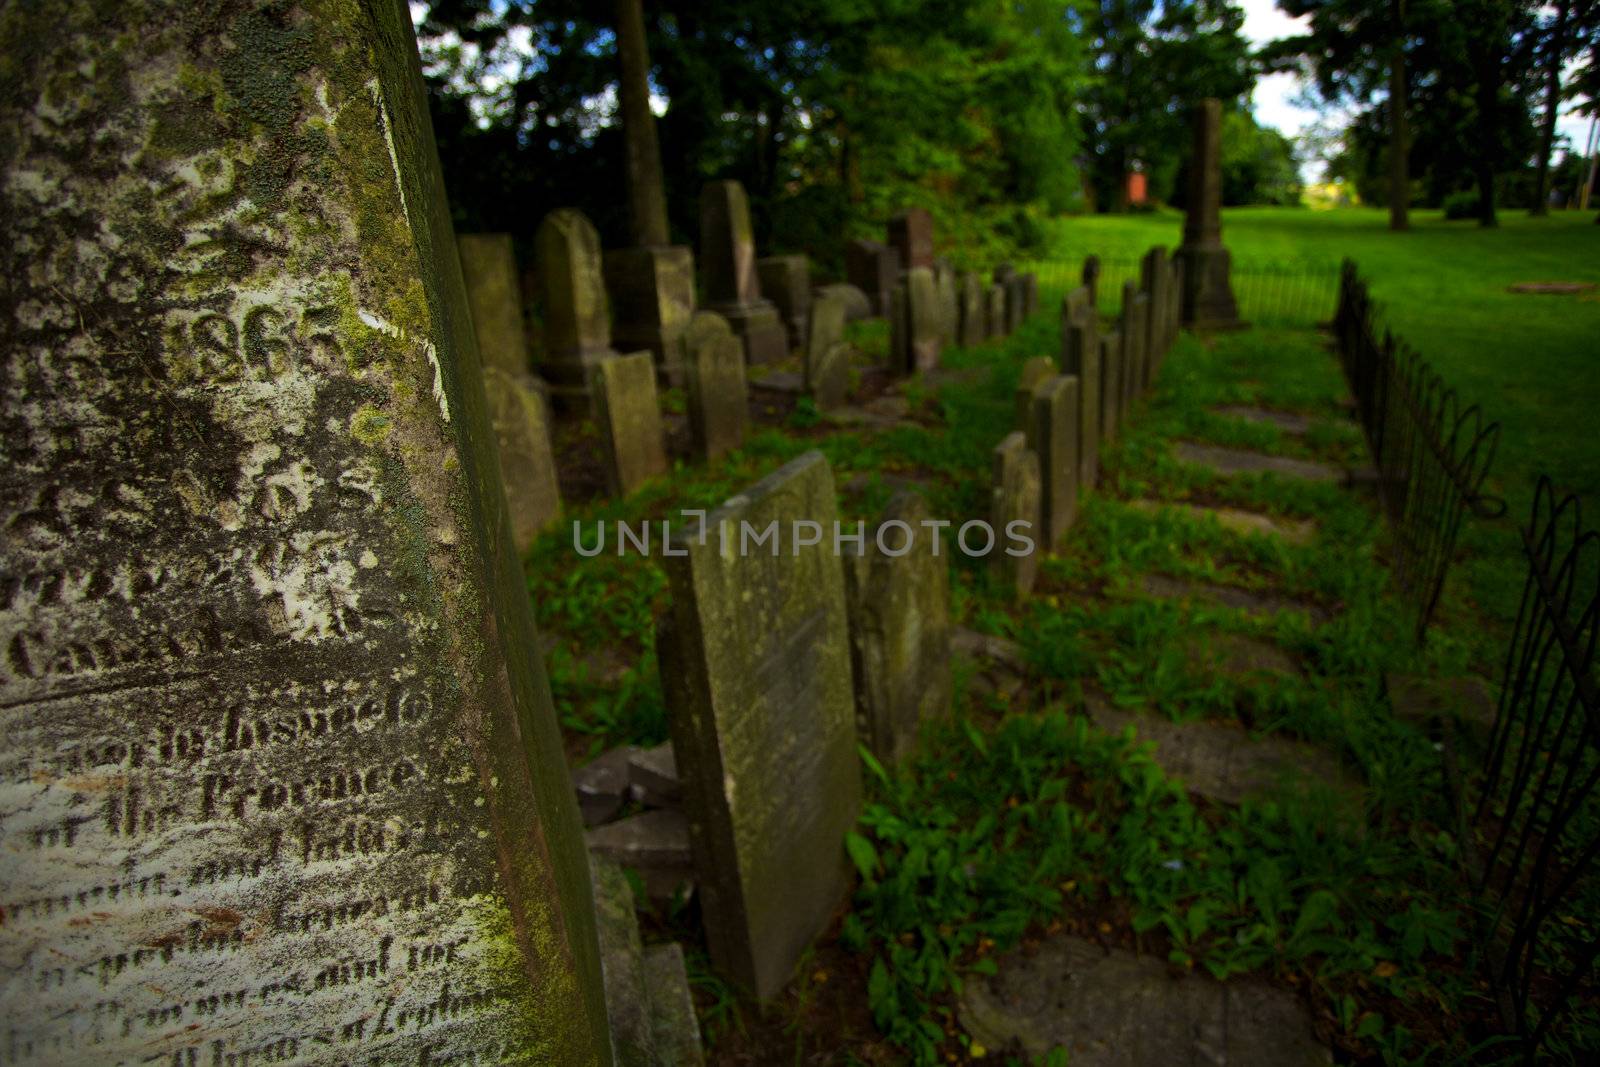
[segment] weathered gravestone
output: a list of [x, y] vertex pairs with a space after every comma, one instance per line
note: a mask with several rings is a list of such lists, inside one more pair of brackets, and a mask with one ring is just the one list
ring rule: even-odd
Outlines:
[[951, 696], [948, 567], [943, 548], [936, 556], [928, 528], [921, 525], [931, 517], [920, 493], [905, 489], [890, 502], [883, 519], [863, 544], [847, 552], [844, 560], [859, 738], [881, 761], [897, 765], [910, 753], [922, 722], [948, 717]]
[[940, 329], [943, 342], [955, 345], [959, 340], [960, 314], [960, 298], [958, 278], [952, 266], [946, 261], [941, 259], [935, 262], [934, 273], [940, 309]]
[[608, 487], [612, 495], [625, 496], [650, 479], [666, 473], [668, 467], [658, 403], [653, 359], [646, 351], [604, 360], [594, 368], [594, 412], [604, 446]]
[[1066, 329], [1062, 357], [1062, 371], [1079, 379], [1079, 409], [1078, 428], [1079, 481], [1086, 489], [1097, 484], [1099, 443], [1101, 432], [1102, 378], [1101, 347], [1093, 317], [1087, 317]]
[[938, 292], [931, 269], [918, 267], [907, 272], [905, 282], [906, 311], [904, 324], [906, 332], [905, 373], [917, 373], [938, 367], [941, 348], [941, 312]]
[[920, 268], [930, 269], [934, 266], [933, 243], [933, 228], [931, 216], [925, 209], [919, 207], [910, 209], [893, 217], [888, 226], [889, 244], [896, 252], [901, 270], [908, 271]]
[[830, 294], [842, 302], [846, 321], [851, 322], [871, 318], [872, 310], [870, 301], [864, 292], [854, 285], [844, 282], [837, 282], [817, 287], [813, 293], [813, 303]]
[[812, 306], [803, 371], [804, 388], [822, 412], [842, 406], [848, 394], [851, 349], [844, 337], [847, 301], [843, 295], [831, 292], [820, 292]]
[[782, 360], [788, 353], [788, 339], [775, 304], [763, 297], [757, 272], [753, 232], [745, 190], [738, 181], [715, 181], [703, 186], [700, 199], [700, 261], [704, 277], [705, 308], [723, 316], [744, 342], [747, 362], [760, 363]]
[[989, 337], [1005, 337], [1009, 332], [1009, 324], [1007, 320], [1005, 287], [999, 284], [993, 284], [985, 291], [985, 320]]
[[1231, 285], [1231, 255], [1222, 243], [1220, 217], [1221, 195], [1220, 141], [1221, 137], [1221, 105], [1218, 99], [1204, 99], [1195, 106], [1192, 115], [1192, 148], [1188, 166], [1189, 182], [1183, 242], [1175, 255], [1184, 263], [1185, 285], [1182, 303], [1182, 323], [1200, 329], [1222, 329], [1243, 327]]
[[673, 384], [682, 384], [685, 372], [684, 335], [696, 307], [693, 252], [688, 247], [662, 245], [605, 251], [603, 258], [604, 278], [614, 313], [613, 346], [625, 351], [650, 350], [661, 373]]
[[458, 248], [467, 297], [482, 364], [486, 369], [495, 368], [514, 374], [527, 374], [531, 368], [520, 291], [520, 282], [511, 235], [502, 233], [459, 234]]
[[593, 367], [617, 354], [611, 343], [609, 304], [603, 279], [599, 236], [590, 221], [578, 209], [562, 208], [547, 214], [538, 227], [535, 242], [543, 300], [544, 356], [540, 367], [554, 401], [568, 406], [581, 405], [587, 394]]
[[1008, 332], [1015, 332], [1022, 324], [1027, 315], [1027, 284], [1025, 275], [1014, 275], [1004, 283], [1007, 326]]
[[888, 314], [890, 297], [901, 270], [898, 253], [894, 249], [875, 241], [856, 239], [847, 243], [845, 256], [847, 280], [866, 294], [872, 307], [872, 315], [881, 317]]
[[851, 879], [842, 840], [857, 820], [861, 803], [848, 633], [841, 562], [833, 540], [837, 511], [833, 477], [824, 456], [810, 451], [707, 515], [703, 529], [675, 535], [675, 550], [664, 558], [672, 589], [672, 605], [661, 624], [657, 644], [677, 763], [681, 773], [708, 944], [715, 966], [762, 1000], [779, 994], [810, 941], [824, 929], [849, 889]]
[[1091, 254], [1085, 258], [1081, 272], [1081, 283], [1088, 291], [1088, 303], [1091, 308], [1096, 308], [1098, 304], [1098, 283], [1101, 271], [1101, 266], [1098, 256]]
[[1040, 505], [1041, 530], [1036, 538], [1042, 549], [1055, 549], [1076, 520], [1078, 510], [1079, 452], [1079, 378], [1058, 374], [1035, 387], [1032, 399], [1033, 412], [1026, 428], [1028, 446], [1038, 458], [1041, 490]]
[[1122, 339], [1119, 408], [1119, 416], [1126, 413], [1129, 406], [1141, 391], [1144, 329], [1143, 305], [1138, 302], [1141, 295], [1137, 289], [1137, 282], [1130, 279], [1123, 284], [1122, 305], [1119, 323], [1119, 332]]
[[692, 320], [685, 337], [687, 353], [686, 375], [688, 410], [692, 442], [696, 454], [702, 461], [709, 462], [743, 446], [748, 418], [748, 397], [742, 346], [725, 319], [713, 312], [698, 312]]
[[1122, 336], [1120, 331], [1112, 331], [1100, 338], [1101, 375], [1100, 392], [1100, 436], [1102, 441], [1109, 442], [1115, 439], [1121, 420], [1122, 377], [1124, 373]]
[[970, 271], [963, 274], [961, 284], [959, 342], [962, 346], [969, 347], [981, 344], [988, 335], [986, 320], [986, 296], [978, 275]]
[[545, 399], [538, 382], [526, 373], [514, 374], [492, 366], [483, 368], [489, 421], [495, 435], [514, 541], [519, 551], [526, 553], [537, 536], [560, 516], [559, 480], [550, 439], [550, 421]]
[[220, 23], [211, 9], [180, 3], [7, 9], [7, 38], [41, 45], [8, 58], [0, 193], [1, 357], [0, 557], [4, 558], [0, 839], [0, 1001], [6, 1005], [5, 1061], [13, 1064], [474, 1062], [599, 1065], [611, 1062], [587, 866], [520, 565], [514, 553], [477, 354], [406, 7], [304, 1], [290, 20], [276, 2], [240, 0]]
[[804, 348], [812, 294], [809, 259], [804, 255], [783, 255], [763, 258], [757, 261], [757, 271], [762, 293], [776, 305], [787, 331], [790, 348], [795, 349]]
[[[1041, 478], [1038, 457], [1028, 448], [1024, 431], [1013, 431], [993, 450], [993, 483], [989, 521], [996, 537], [990, 563], [1003, 586], [1024, 598], [1032, 589], [1038, 568], [1038, 552], [1043, 545], [1041, 525]], [[1008, 534], [1013, 531], [1034, 541], [1033, 550], [1025, 552]]]
[[1038, 310], [1039, 302], [1039, 287], [1037, 275], [1033, 272], [1026, 272], [1021, 277], [1021, 282], [1023, 293], [1023, 309], [1024, 317], [1031, 316]]
[[1039, 356], [1028, 359], [1023, 365], [1019, 374], [1018, 385], [1014, 392], [1015, 426], [1028, 435], [1034, 412], [1033, 398], [1036, 388], [1058, 372], [1057, 364], [1048, 357]]

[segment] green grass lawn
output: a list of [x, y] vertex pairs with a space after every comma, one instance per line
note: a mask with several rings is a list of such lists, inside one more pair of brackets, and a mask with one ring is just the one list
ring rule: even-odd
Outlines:
[[[1526, 522], [1537, 476], [1547, 474], [1560, 492], [1573, 492], [1600, 508], [1600, 439], [1589, 430], [1600, 395], [1600, 293], [1573, 297], [1510, 294], [1506, 288], [1515, 282], [1552, 280], [1600, 282], [1600, 230], [1591, 214], [1563, 213], [1537, 220], [1521, 212], [1504, 212], [1500, 228], [1486, 231], [1470, 221], [1446, 222], [1438, 211], [1414, 212], [1411, 232], [1391, 233], [1385, 212], [1360, 208], [1329, 211], [1246, 207], [1224, 211], [1223, 235], [1240, 272], [1307, 269], [1326, 274], [1344, 257], [1354, 258], [1368, 280], [1390, 328], [1419, 351], [1466, 404], [1476, 403], [1503, 431], [1489, 490], [1508, 501], [1507, 519], [1500, 523], [1469, 522], [1463, 537], [1462, 585], [1492, 615], [1505, 621], [1514, 616], [1522, 578], [1513, 525]], [[1088, 253], [1126, 261], [1156, 242], [1174, 246], [1181, 240], [1182, 216], [1175, 211], [1131, 216], [1088, 216], [1057, 221], [1046, 260], [1076, 264]], [[1317, 320], [1332, 317], [1332, 289], [1323, 308], [1309, 312]]]

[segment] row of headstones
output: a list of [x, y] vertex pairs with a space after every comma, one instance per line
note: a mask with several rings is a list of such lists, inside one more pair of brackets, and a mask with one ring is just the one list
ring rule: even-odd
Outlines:
[[[561, 513], [547, 399], [588, 402], [601, 432], [609, 492], [622, 497], [669, 468], [657, 391], [658, 376], [684, 387], [693, 450], [706, 463], [742, 446], [747, 423], [746, 365], [782, 357], [791, 342], [802, 351], [802, 388], [823, 412], [841, 406], [847, 393], [852, 350], [845, 340], [845, 322], [881, 312], [890, 318], [890, 371], [906, 375], [933, 368], [946, 343], [974, 344], [1010, 332], [1037, 308], [1037, 279], [1001, 266], [987, 288], [973, 271], [958, 278], [948, 261], [934, 261], [931, 217], [921, 208], [902, 213], [890, 222], [891, 245], [856, 240], [846, 252], [851, 282], [811, 287], [809, 258], [800, 254], [755, 260], [748, 205], [742, 185], [729, 181], [707, 184], [700, 200], [708, 308], [695, 311], [692, 256], [686, 247], [631, 249], [601, 254], [597, 230], [579, 210], [558, 209], [542, 220], [535, 239], [545, 312], [543, 379], [532, 373], [511, 236], [504, 234], [462, 235], [459, 250], [517, 542], [522, 550]], [[613, 349], [610, 301], [617, 305], [618, 337], [642, 348], [626, 356]]]
[[[832, 473], [820, 453], [808, 453], [732, 499], [665, 554], [673, 602], [658, 631], [657, 647], [708, 943], [715, 965], [763, 999], [779, 992], [806, 947], [831, 919], [851, 880], [839, 843], [860, 812], [858, 741], [888, 765], [905, 758], [923, 724], [948, 714], [950, 635], [948, 571], [920, 496], [912, 490], [897, 495], [876, 527], [840, 533]], [[1076, 517], [1078, 485], [1094, 483], [1101, 440], [1113, 435], [1131, 403], [1148, 385], [1178, 333], [1179, 281], [1175, 264], [1159, 247], [1145, 256], [1142, 285], [1127, 283], [1119, 328], [1100, 337], [1097, 310], [1098, 259], [1089, 257], [1080, 286], [1063, 301], [1061, 360], [1030, 364], [1017, 398], [1023, 427], [996, 448], [993, 529], [1021, 520], [1042, 533], [1035, 551], [1018, 557], [992, 551], [1021, 594], [1030, 588], [1039, 553], [1056, 547]], [[777, 537], [752, 544], [751, 535], [775, 525]]]
[[[991, 527], [999, 531], [1020, 520], [1041, 533], [1045, 548], [1055, 548], [1076, 520], [1080, 487], [1091, 488], [1097, 483], [1100, 446], [1114, 438], [1131, 402], [1148, 389], [1179, 331], [1183, 264], [1156, 246], [1141, 259], [1140, 280], [1124, 282], [1121, 312], [1114, 329], [1102, 333], [1098, 307], [1100, 263], [1095, 255], [1085, 259], [1081, 285], [1067, 293], [1061, 307], [1061, 341], [1057, 360], [1038, 356], [1025, 363], [1016, 392], [1016, 429], [994, 449]], [[1013, 555], [1002, 552], [992, 556], [1001, 579], [1021, 598], [1031, 591], [1038, 570], [1038, 553]]]

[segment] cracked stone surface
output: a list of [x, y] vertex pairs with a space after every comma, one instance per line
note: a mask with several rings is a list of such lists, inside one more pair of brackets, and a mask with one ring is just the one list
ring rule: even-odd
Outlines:
[[1165, 961], [1063, 934], [1000, 956], [996, 976], [968, 978], [958, 1005], [958, 1018], [970, 1036], [992, 1052], [1018, 1051], [1035, 1058], [1064, 1047], [1073, 1067], [1143, 1067], [1147, 1065], [1210, 1067], [1318, 1067], [1332, 1063], [1331, 1051], [1317, 1039], [1309, 1012], [1292, 991], [1245, 978], [1224, 983], [1198, 972], [1174, 977]]
[[1252, 737], [1241, 723], [1212, 720], [1176, 723], [1158, 714], [1114, 707], [1098, 695], [1090, 695], [1085, 705], [1091, 721], [1105, 733], [1119, 734], [1131, 724], [1142, 741], [1154, 742], [1154, 758], [1166, 773], [1181, 780], [1190, 791], [1215, 802], [1233, 804], [1280, 789], [1296, 790], [1310, 786], [1330, 788], [1342, 797], [1352, 813], [1359, 811], [1360, 787], [1353, 774], [1347, 771], [1334, 753], [1311, 743], [1280, 736]]
[[1144, 500], [1129, 501], [1129, 505], [1142, 511], [1153, 512], [1166, 508], [1178, 510], [1196, 518], [1208, 518], [1214, 520], [1230, 531], [1243, 535], [1258, 534], [1279, 537], [1293, 545], [1308, 545], [1315, 537], [1318, 525], [1312, 520], [1290, 519], [1232, 507], [1214, 507], [1185, 503]]
[[1292, 478], [1317, 482], [1343, 482], [1347, 476], [1343, 470], [1329, 465], [1252, 451], [1179, 441], [1174, 447], [1175, 456], [1182, 462], [1207, 467], [1225, 475], [1266, 472]]
[[1141, 576], [1140, 588], [1145, 594], [1163, 599], [1203, 601], [1240, 610], [1254, 616], [1262, 617], [1295, 612], [1307, 614], [1313, 622], [1320, 623], [1326, 620], [1327, 612], [1320, 606], [1269, 592], [1192, 581], [1154, 574]]
[[1296, 413], [1279, 411], [1251, 406], [1231, 405], [1215, 407], [1208, 409], [1214, 414], [1222, 417], [1275, 426], [1283, 432], [1297, 436], [1302, 436], [1309, 432], [1320, 420], [1312, 416]]

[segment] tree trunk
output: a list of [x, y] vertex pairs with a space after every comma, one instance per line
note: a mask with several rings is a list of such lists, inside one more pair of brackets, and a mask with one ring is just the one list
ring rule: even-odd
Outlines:
[[1405, 51], [1404, 0], [1392, 0], [1391, 9], [1393, 37], [1389, 73], [1390, 139], [1389, 152], [1389, 226], [1391, 230], [1402, 231], [1409, 229], [1409, 194], [1407, 98], [1407, 78], [1405, 66]]
[[1547, 45], [1546, 64], [1546, 91], [1545, 112], [1541, 126], [1535, 199], [1529, 213], [1534, 216], [1547, 216], [1550, 191], [1550, 167], [1560, 99], [1560, 71], [1564, 55], [1567, 24], [1572, 0], [1560, 0], [1557, 16]]
[[641, 0], [616, 0], [615, 7], [618, 49], [621, 71], [619, 94], [626, 152], [626, 167], [632, 234], [635, 245], [643, 247], [665, 245], [670, 242], [661, 161], [654, 116], [650, 108], [649, 72], [650, 64], [646, 40]]

